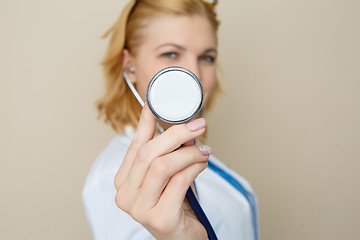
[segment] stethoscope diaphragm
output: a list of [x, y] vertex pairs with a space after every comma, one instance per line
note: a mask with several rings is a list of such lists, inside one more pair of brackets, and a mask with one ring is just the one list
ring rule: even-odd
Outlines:
[[157, 72], [150, 81], [147, 88], [146, 99], [149, 107], [155, 116], [162, 121], [171, 124], [180, 124], [191, 120], [197, 115], [203, 105], [204, 97], [204, 92], [201, 83], [196, 75], [187, 69], [180, 67], [168, 67]]

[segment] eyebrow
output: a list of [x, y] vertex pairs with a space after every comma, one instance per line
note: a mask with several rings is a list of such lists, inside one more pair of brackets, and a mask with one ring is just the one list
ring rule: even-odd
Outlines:
[[185, 50], [185, 48], [177, 44], [171, 43], [164, 43], [166, 44], [162, 44], [155, 48], [155, 50], [159, 50], [157, 49], [168, 46], [171, 46], [183, 51]]
[[208, 48], [210, 49], [206, 49], [204, 52], [204, 53], [208, 53], [213, 52], [216, 54], [217, 54], [217, 49], [213, 48]]
[[[155, 51], [159, 49], [159, 48], [166, 47], [171, 46], [169, 47], [174, 47], [182, 51], [186, 50], [185, 48], [177, 44], [171, 43], [164, 43], [166, 44], [162, 44], [155, 48]], [[207, 53], [214, 52], [216, 55], [217, 53], [217, 49], [215, 48], [210, 48], [206, 49], [203, 53]]]

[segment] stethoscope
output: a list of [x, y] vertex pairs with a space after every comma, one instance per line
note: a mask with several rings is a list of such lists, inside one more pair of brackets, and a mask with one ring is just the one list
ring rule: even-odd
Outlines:
[[[204, 102], [204, 91], [201, 83], [197, 76], [187, 69], [180, 67], [169, 67], [161, 70], [153, 76], [148, 85], [146, 95], [146, 100], [149, 107], [153, 114], [160, 120], [169, 124], [179, 124], [188, 122], [198, 114]], [[206, 229], [209, 240], [217, 240], [216, 235], [210, 223], [190, 186], [186, 193], [186, 197], [190, 205], [198, 219]], [[141, 106], [144, 107], [144, 102], [140, 96], [124, 71], [123, 74], [126, 82]], [[165, 131], [157, 122], [157, 127], [161, 133]]]

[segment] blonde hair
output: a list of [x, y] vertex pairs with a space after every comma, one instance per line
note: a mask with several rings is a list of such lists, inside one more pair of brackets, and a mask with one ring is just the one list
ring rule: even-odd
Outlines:
[[[127, 85], [122, 75], [123, 70], [122, 65], [122, 54], [124, 49], [136, 51], [136, 47], [140, 44], [142, 39], [141, 30], [145, 28], [152, 18], [162, 15], [199, 15], [207, 17], [216, 33], [219, 25], [216, 14], [214, 10], [214, 5], [200, 0], [140, 0], [136, 1], [132, 1], [126, 5], [118, 19], [112, 27], [105, 33], [103, 37], [111, 37], [105, 56], [102, 62], [104, 74], [106, 79], [105, 88], [105, 94], [97, 102], [97, 108], [99, 113], [99, 117], [104, 117], [105, 122], [111, 124], [112, 128], [117, 132], [121, 132], [126, 125], [137, 126], [141, 111], [141, 107]], [[212, 95], [216, 95], [220, 88], [218, 79]], [[209, 97], [208, 106], [210, 107], [214, 97]]]

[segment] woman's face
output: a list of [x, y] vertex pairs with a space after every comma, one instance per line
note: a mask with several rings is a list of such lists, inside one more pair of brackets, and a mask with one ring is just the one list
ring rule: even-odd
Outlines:
[[127, 72], [132, 82], [133, 82], [141, 97], [145, 99], [147, 85], [154, 74], [165, 67], [174, 66], [180, 66], [188, 69], [197, 75], [202, 83], [205, 94], [205, 101], [208, 99], [216, 83], [216, 68], [217, 48], [215, 31], [207, 19], [202, 16], [195, 15], [193, 16], [163, 16], [152, 19], [148, 26], [142, 30], [143, 39], [139, 46], [135, 50], [135, 54], [130, 54], [126, 49], [124, 53], [123, 64], [124, 69], [128, 69], [131, 65], [136, 72], [132, 73]]

